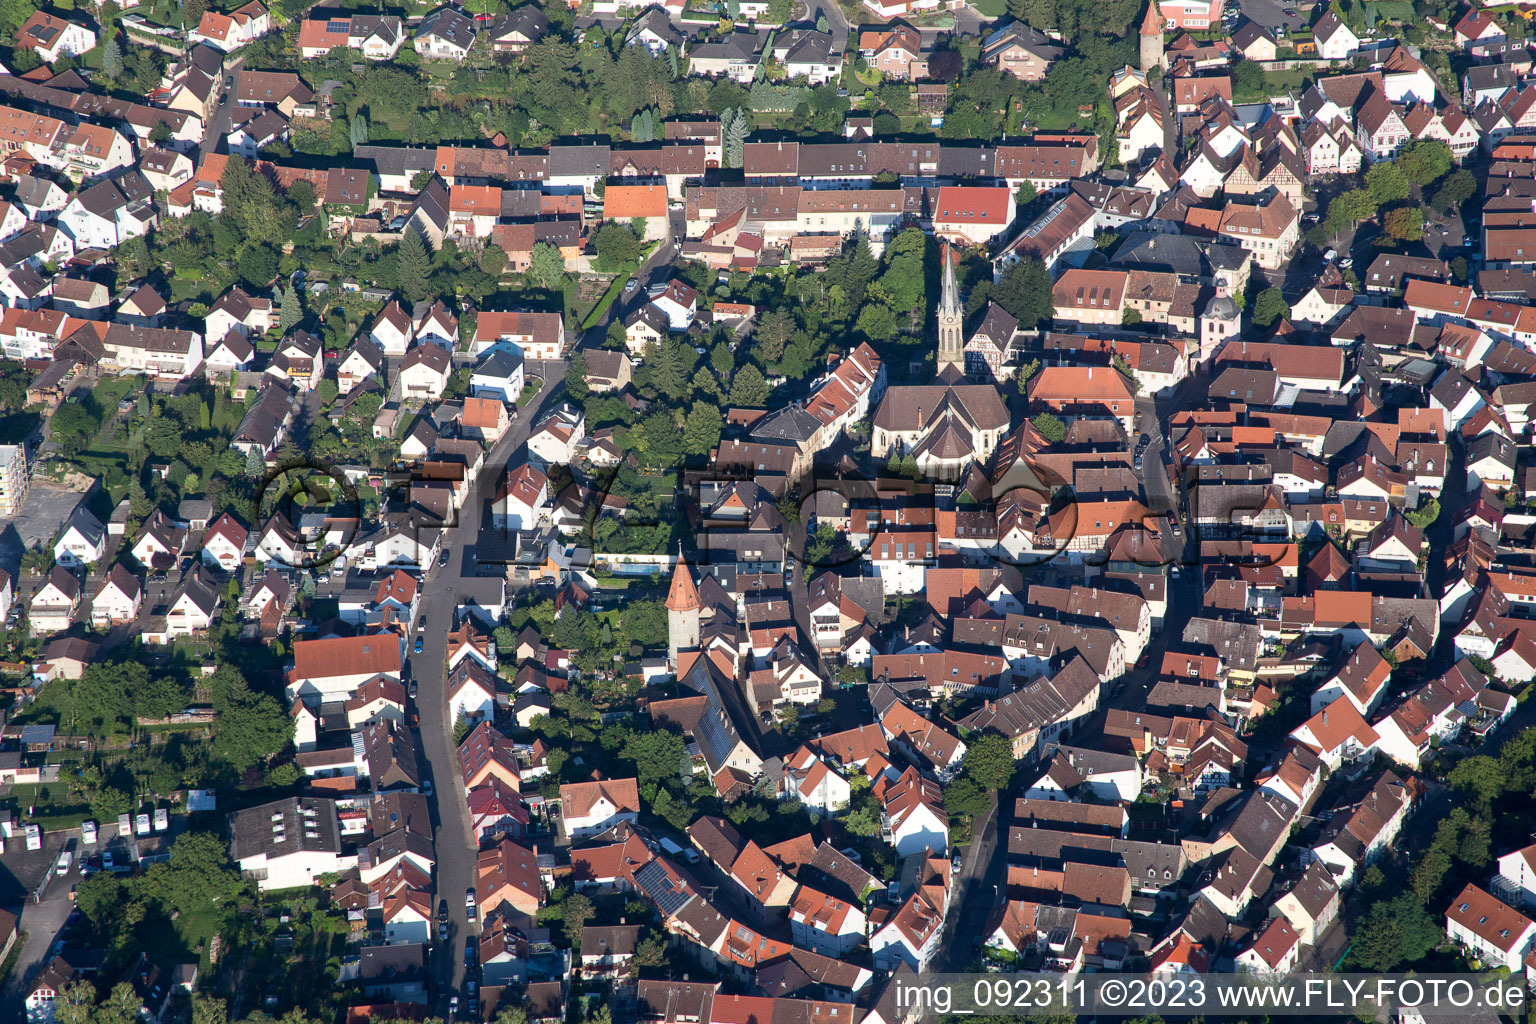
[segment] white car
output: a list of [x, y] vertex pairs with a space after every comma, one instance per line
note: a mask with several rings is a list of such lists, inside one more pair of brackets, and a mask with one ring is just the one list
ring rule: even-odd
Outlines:
[[81, 826], [82, 838], [82, 842], [88, 845], [95, 844], [98, 839], [98, 831], [96, 823], [90, 820], [82, 822]]

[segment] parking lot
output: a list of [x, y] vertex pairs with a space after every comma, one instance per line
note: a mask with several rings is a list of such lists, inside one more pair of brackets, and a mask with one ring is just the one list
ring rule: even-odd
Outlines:
[[[1309, 24], [1309, 3], [1278, 2], [1274, 0], [1241, 0], [1231, 6], [1230, 10], [1240, 10], [1241, 14], [1268, 30], [1278, 38], [1281, 34], [1304, 27]], [[1287, 16], [1286, 10], [1295, 11], [1295, 16]]]

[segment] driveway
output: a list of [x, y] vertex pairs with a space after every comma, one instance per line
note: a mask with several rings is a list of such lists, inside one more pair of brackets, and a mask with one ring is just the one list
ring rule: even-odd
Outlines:
[[[198, 165], [210, 155], [218, 150], [221, 142], [233, 126], [233, 113], [237, 106], [235, 101], [233, 88], [223, 88], [221, 81], [220, 87], [224, 90], [220, 104], [206, 124], [204, 137], [198, 148]], [[242, 67], [245, 57], [240, 55], [226, 62], [222, 74], [225, 80], [231, 79]]]

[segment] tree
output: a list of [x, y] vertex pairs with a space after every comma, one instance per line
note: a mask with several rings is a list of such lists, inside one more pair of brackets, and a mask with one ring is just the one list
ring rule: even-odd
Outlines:
[[1265, 87], [1265, 79], [1263, 70], [1257, 63], [1247, 60], [1240, 60], [1232, 70], [1232, 83], [1234, 92], [1241, 93], [1251, 96], [1261, 93]]
[[256, 287], [265, 287], [276, 276], [278, 263], [277, 255], [273, 249], [264, 245], [255, 245], [243, 250], [237, 261], [237, 267], [240, 277], [246, 284]]
[[849, 834], [863, 838], [872, 838], [880, 833], [880, 822], [872, 808], [865, 806], [855, 810], [844, 819], [844, 825]]
[[963, 68], [963, 56], [959, 50], [947, 48], [934, 51], [931, 55], [929, 66], [929, 77], [939, 82], [953, 82], [958, 79]]
[[[744, 147], [750, 127], [745, 113], [738, 109], [731, 112], [731, 118], [724, 128], [723, 154], [728, 168], [739, 168], [743, 166], [744, 158]], [[722, 122], [726, 116], [722, 114]]]
[[1021, 259], [1008, 267], [990, 294], [990, 298], [1020, 320], [1020, 328], [1028, 330], [1050, 320], [1054, 313], [1051, 278], [1043, 263], [1035, 259]]
[[578, 402], [584, 400], [590, 392], [590, 387], [587, 379], [588, 367], [583, 353], [578, 349], [572, 355], [564, 376], [564, 382], [568, 394]]
[[571, 943], [572, 948], [580, 950], [584, 922], [595, 916], [595, 910], [590, 899], [582, 893], [573, 893], [564, 899], [562, 917], [567, 938]]
[[990, 799], [986, 791], [971, 778], [963, 776], [951, 782], [943, 791], [944, 810], [952, 817], [968, 816], [975, 818], [985, 815], [990, 807]]
[[369, 125], [366, 116], [359, 112], [353, 116], [349, 123], [349, 137], [353, 147], [361, 146], [367, 143], [369, 138]]
[[114, 81], [120, 78], [124, 71], [123, 55], [121, 45], [114, 34], [113, 38], [108, 39], [102, 49], [102, 70], [104, 75]]
[[1416, 509], [1405, 514], [1405, 518], [1415, 527], [1421, 529], [1427, 529], [1440, 515], [1440, 504], [1435, 497], [1430, 497]]
[[1411, 892], [1403, 892], [1391, 900], [1379, 902], [1373, 905], [1355, 935], [1350, 955], [1351, 962], [1368, 971], [1389, 972], [1402, 965], [1411, 965], [1422, 959], [1439, 944], [1444, 932]]
[[1048, 443], [1058, 443], [1064, 440], [1066, 436], [1066, 426], [1057, 416], [1049, 412], [1041, 412], [1032, 418], [1031, 422], [1035, 428]]
[[566, 272], [564, 259], [558, 247], [552, 243], [540, 241], [534, 244], [527, 273], [530, 280], [540, 287], [550, 290], [559, 290], [563, 283]]
[[1421, 186], [1429, 185], [1449, 173], [1453, 165], [1453, 156], [1447, 143], [1438, 139], [1421, 139], [1409, 141], [1395, 161], [1410, 181]]
[[819, 33], [826, 34], [830, 32], [829, 22], [826, 16], [823, 12], [818, 12], [816, 20], [816, 28]]
[[1479, 813], [1486, 814], [1491, 808], [1492, 802], [1505, 791], [1506, 785], [1504, 770], [1496, 758], [1485, 755], [1476, 755], [1459, 762], [1449, 773], [1447, 780], [1453, 790], [1468, 797]]
[[1032, 182], [1026, 180], [1021, 183], [1016, 190], [1015, 197], [1016, 205], [1020, 207], [1026, 206], [1034, 201], [1038, 196], [1038, 191]]
[[594, 236], [593, 243], [599, 269], [609, 272], [616, 272], [637, 262], [640, 249], [639, 239], [628, 225], [617, 221], [606, 221]]
[[1379, 162], [1370, 166], [1365, 176], [1366, 190], [1373, 200], [1380, 205], [1407, 199], [1410, 194], [1409, 179], [1403, 168], [1393, 163]]
[[1255, 300], [1252, 319], [1257, 326], [1268, 328], [1279, 319], [1290, 316], [1290, 309], [1281, 290], [1275, 287], [1269, 287], [1261, 291]]
[[286, 335], [301, 322], [303, 315], [303, 310], [299, 294], [295, 286], [290, 283], [280, 294], [280, 304], [279, 327], [282, 334]]
[[1388, 211], [1383, 221], [1383, 231], [1388, 238], [1405, 241], [1417, 241], [1423, 239], [1424, 229], [1424, 213], [1419, 207], [1399, 207]]
[[782, 357], [785, 348], [795, 329], [795, 321], [792, 313], [785, 309], [774, 309], [764, 314], [757, 326], [753, 336], [757, 352], [767, 363], [775, 363]]
[[973, 739], [967, 749], [962, 766], [964, 773], [978, 785], [988, 790], [1006, 790], [1011, 783], [1015, 769], [1012, 745], [1008, 739], [996, 732], [985, 732]]
[[733, 380], [730, 395], [731, 405], [752, 408], [762, 407], [767, 401], [770, 391], [769, 387], [761, 372], [753, 364], [748, 364], [737, 371]]
[[895, 317], [890, 308], [882, 304], [868, 304], [860, 312], [855, 328], [868, 339], [876, 343], [888, 341], [896, 335], [897, 325]]
[[707, 402], [696, 402], [689, 411], [685, 420], [683, 439], [684, 449], [689, 455], [706, 455], [720, 443], [722, 419], [719, 408]]
[[429, 294], [428, 281], [430, 273], [430, 256], [418, 232], [410, 231], [405, 233], [396, 249], [396, 277], [402, 295], [411, 303], [423, 301]]
[[1434, 209], [1443, 214], [1457, 209], [1477, 192], [1477, 181], [1471, 172], [1465, 169], [1459, 169], [1448, 176], [1442, 181], [1431, 204]]

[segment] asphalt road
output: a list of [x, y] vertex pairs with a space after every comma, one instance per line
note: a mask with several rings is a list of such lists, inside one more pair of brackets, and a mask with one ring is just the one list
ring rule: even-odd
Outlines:
[[[232, 128], [233, 113], [237, 105], [234, 98], [235, 92], [233, 88], [224, 88], [221, 81], [220, 86], [223, 91], [221, 102], [210, 119], [205, 123], [203, 139], [198, 148], [197, 162], [200, 167], [202, 161], [218, 150], [225, 136]], [[227, 61], [222, 73], [224, 80], [229, 80], [238, 73], [244, 62], [244, 55], [239, 55]]]
[[941, 943], [941, 953], [932, 969], [941, 972], [964, 972], [974, 958], [988, 918], [1000, 902], [1006, 879], [1006, 843], [999, 843], [999, 837], [1006, 834], [1002, 824], [1003, 815], [1011, 812], [999, 812], [1000, 801], [1012, 800], [1009, 795], [993, 793], [992, 806], [986, 819], [976, 828], [974, 841], [968, 846], [959, 848], [962, 858], [961, 870], [951, 881], [951, 898]]
[[424, 775], [432, 781], [435, 830], [437, 900], [449, 907], [449, 942], [435, 945], [430, 970], [440, 1002], [460, 990], [465, 977], [464, 954], [466, 937], [479, 934], [479, 925], [468, 921], [463, 893], [472, 886], [478, 845], [473, 836], [464, 787], [459, 774], [445, 687], [447, 634], [453, 627], [458, 598], [454, 580], [481, 575], [473, 553], [484, 512], [514, 453], [524, 444], [532, 428], [563, 388], [564, 362], [527, 364], [529, 371], [542, 374], [545, 383], [534, 399], [521, 409], [511, 429], [491, 451], [460, 513], [457, 529], [445, 532], [444, 547], [451, 553], [448, 566], [429, 569], [423, 581], [419, 618], [424, 625], [422, 653], [408, 656], [410, 676], [418, 685], [419, 740], [426, 765]]

